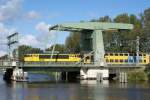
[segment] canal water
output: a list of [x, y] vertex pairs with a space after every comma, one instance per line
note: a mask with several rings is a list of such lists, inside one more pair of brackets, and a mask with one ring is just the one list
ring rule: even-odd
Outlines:
[[150, 86], [147, 82], [147, 84], [126, 84], [112, 83], [104, 82], [103, 84], [95, 81], [88, 81], [68, 82], [61, 82], [51, 81], [55, 79], [43, 74], [29, 74], [29, 82], [14, 82], [8, 83], [4, 82], [2, 78], [2, 74], [0, 74], [0, 100], [150, 100]]

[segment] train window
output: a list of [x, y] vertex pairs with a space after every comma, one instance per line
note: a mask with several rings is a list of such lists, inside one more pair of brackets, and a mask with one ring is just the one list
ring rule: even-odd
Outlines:
[[109, 62], [108, 58], [107, 60], [106, 58], [106, 62]]
[[118, 56], [118, 54], [115, 54], [115, 56]]
[[110, 56], [113, 56], [112, 52], [111, 54], [110, 52]]
[[129, 56], [133, 56], [133, 54], [129, 54]]
[[[51, 55], [39, 55], [39, 58], [43, 59], [47, 59], [51, 58]], [[54, 54], [53, 57], [55, 56]]]
[[123, 56], [123, 54], [120, 54], [120, 56]]
[[123, 59], [120, 59], [120, 62], [123, 62]]
[[59, 54], [58, 59], [69, 59], [69, 55], [60, 55]]
[[142, 63], [142, 60], [139, 60], [140, 63]]
[[127, 63], [128, 61], [126, 58], [125, 62]]
[[146, 56], [146, 54], [143, 54], [143, 56]]
[[110, 62], [113, 62], [113, 59], [110, 59]]
[[25, 55], [25, 57], [30, 57], [30, 55]]
[[91, 57], [87, 56], [86, 59], [89, 59]]
[[142, 56], [142, 54], [139, 54], [139, 56]]
[[130, 59], [129, 62], [132, 63], [134, 61]]
[[128, 56], [127, 52], [125, 55], [124, 53], [124, 56]]
[[115, 62], [118, 62], [118, 59], [115, 59]]

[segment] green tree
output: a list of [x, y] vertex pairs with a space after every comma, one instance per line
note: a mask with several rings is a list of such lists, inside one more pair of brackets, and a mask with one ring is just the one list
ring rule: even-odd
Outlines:
[[150, 8], [146, 9], [144, 12], [144, 16], [143, 14], [144, 18], [144, 30], [145, 36], [146, 36], [150, 37], [150, 33], [149, 35], [150, 31]]
[[78, 32], [71, 32], [73, 33], [69, 33], [71, 34], [67, 37], [65, 42], [65, 46], [67, 50], [67, 52], [76, 53], [80, 52], [80, 34], [82, 33]]
[[[66, 52], [66, 49], [64, 44], [56, 44], [55, 47], [55, 51], [59, 51], [59, 53], [63, 53]], [[52, 51], [54, 45], [52, 45], [52, 46], [46, 49], [46, 51]]]
[[[136, 40], [136, 37], [139, 36], [141, 37], [142, 35], [142, 23], [141, 19], [140, 19], [135, 15], [133, 14], [129, 15], [125, 13], [123, 14], [119, 14], [121, 15], [116, 16], [116, 18], [114, 18], [114, 22], [121, 23], [129, 23], [134, 25], [134, 29], [130, 31], [119, 31], [117, 34], [119, 38], [117, 42], [121, 44], [121, 46], [119, 47], [122, 52], [127, 52], [125, 51], [132, 52], [136, 52], [136, 45], [135, 41], [132, 40]], [[128, 44], [128, 45], [125, 44], [129, 43]], [[113, 40], [115, 40], [114, 38]], [[124, 42], [125, 41], [127, 42]]]
[[141, 36], [142, 40], [141, 38], [141, 44], [142, 42], [141, 47], [143, 52], [150, 52], [150, 8], [149, 8], [145, 10], [143, 14], [141, 14], [141, 18], [143, 27], [142, 33], [143, 33]]
[[34, 48], [30, 46], [25, 45], [21, 45], [21, 47], [20, 45], [18, 51], [19, 49], [19, 60], [22, 61], [23, 61], [24, 55], [28, 54], [31, 53], [29, 54], [34, 53], [43, 53], [43, 51], [39, 48]]
[[112, 22], [111, 18], [108, 16], [103, 16], [105, 17], [100, 17], [99, 20], [99, 22]]
[[122, 13], [124, 14], [121, 14], [117, 16], [116, 17], [115, 19], [114, 17], [114, 22], [121, 23], [130, 23], [130, 19], [127, 13]]

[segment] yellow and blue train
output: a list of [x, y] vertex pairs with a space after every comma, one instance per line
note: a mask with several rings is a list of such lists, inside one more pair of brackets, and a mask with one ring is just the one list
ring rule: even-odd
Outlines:
[[137, 63], [142, 64], [148, 64], [150, 61], [150, 55], [145, 53], [140, 53], [138, 56], [134, 53], [106, 53], [105, 56], [105, 60], [107, 64], [133, 64]]
[[[82, 61], [85, 63], [92, 63], [93, 59], [93, 57], [86, 56], [86, 53], [85, 55], [77, 54], [53, 54], [53, 56], [50, 55], [52, 54], [46, 54], [42, 53], [44, 54], [26, 54], [24, 57], [24, 61], [27, 62], [69, 62], [67, 63], [72, 62], [80, 62], [82, 58], [86, 58]], [[138, 62], [140, 64], [146, 64], [150, 63], [150, 55], [145, 53], [140, 53], [138, 56], [134, 53], [106, 53], [104, 57], [107, 64], [133, 64]]]

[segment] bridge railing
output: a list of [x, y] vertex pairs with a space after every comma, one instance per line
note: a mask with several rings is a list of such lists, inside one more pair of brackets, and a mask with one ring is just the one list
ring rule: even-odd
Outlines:
[[92, 65], [90, 66], [94, 65], [94, 63], [90, 63], [86, 64], [82, 62], [83, 63], [79, 62], [81, 63], [71, 62], [24, 62], [20, 63], [20, 66], [24, 67], [24, 66], [28, 67], [33, 66], [38, 66], [36, 67], [40, 66], [44, 66], [42, 67], [47, 66], [63, 66], [66, 67], [64, 66], [68, 67], [66, 66], [73, 67], [80, 67], [86, 65]]
[[8, 60], [0, 60], [0, 68], [7, 68], [11, 66], [12, 64], [12, 62]]
[[135, 64], [107, 64], [108, 67], [138, 67], [145, 66], [145, 64], [139, 64], [133, 63]]
[[[89, 66], [93, 67], [97, 65], [94, 65], [94, 62], [89, 63], [79, 62], [81, 63], [71, 62], [67, 63], [69, 62], [21, 62], [19, 63], [20, 65], [18, 66], [22, 67], [26, 66], [27, 67], [33, 67], [31, 66], [35, 67], [33, 66], [37, 67], [35, 66], [39, 67], [38, 66], [44, 67], [45, 66], [50, 66], [48, 67], [53, 66], [59, 66], [57, 67], [61, 66], [66, 67], [64, 66], [69, 67], [67, 66], [72, 67], [84, 67]], [[143, 64], [138, 64], [134, 63], [136, 64], [106, 64], [106, 67], [135, 67], [146, 66]], [[12, 62], [8, 60], [0, 60], [0, 68], [3, 68], [12, 66], [12, 64], [11, 66]]]
[[[38, 66], [43, 67], [47, 67], [48, 65], [48, 67], [52, 66], [56, 66], [60, 67], [58, 66], [69, 67], [67, 66], [72, 67], [81, 67], [92, 66], [90, 67], [94, 66], [92, 67], [96, 66], [95, 67], [97, 66], [98, 68], [98, 65], [94, 65], [94, 62], [90, 63], [86, 63], [82, 62], [78, 63], [74, 62], [24, 62], [20, 63], [20, 66], [23, 67], [25, 66], [26, 67], [35, 67], [33, 66], [38, 67]], [[135, 64], [106, 64], [106, 67], [134, 67], [145, 66], [142, 64], [137, 64], [139, 65]]]

